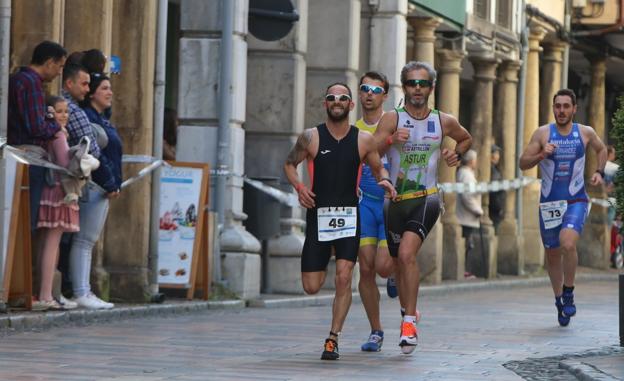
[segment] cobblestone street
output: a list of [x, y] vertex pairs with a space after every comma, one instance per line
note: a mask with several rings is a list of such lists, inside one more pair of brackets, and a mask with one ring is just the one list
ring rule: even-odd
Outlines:
[[370, 330], [359, 300], [351, 309], [340, 342], [341, 359], [336, 362], [319, 361], [322, 343], [329, 328], [330, 306], [287, 308], [247, 308], [240, 310], [219, 310], [165, 318], [144, 318], [78, 327], [54, 328], [46, 331], [15, 333], [0, 339], [0, 380], [135, 380], [144, 381], [167, 380], [361, 380], [365, 379], [390, 380], [575, 380], [572, 374], [555, 366], [564, 358], [594, 350], [610, 353], [618, 351], [617, 281], [578, 282], [576, 296], [578, 313], [568, 328], [558, 327], [550, 288], [545, 286], [457, 292], [441, 295], [424, 295], [418, 305], [423, 315], [420, 325], [420, 345], [412, 356], [401, 355], [398, 346], [399, 302], [383, 297], [382, 315], [386, 336], [384, 347], [380, 353], [364, 353], [358, 349]]

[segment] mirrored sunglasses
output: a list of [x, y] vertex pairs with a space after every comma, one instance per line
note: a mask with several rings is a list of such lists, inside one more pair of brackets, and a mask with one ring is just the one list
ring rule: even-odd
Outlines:
[[349, 95], [345, 94], [338, 95], [332, 94], [327, 94], [325, 97], [326, 101], [330, 102], [341, 101], [341, 102], [350, 101], [351, 99], [351, 97]]
[[409, 79], [404, 82], [404, 85], [410, 87], [420, 86], [421, 88], [428, 87], [432, 87], [434, 81], [422, 79]]
[[371, 85], [363, 84], [360, 87], [360, 91], [364, 92], [365, 93], [371, 92], [374, 94], [382, 94], [385, 92], [383, 87]]

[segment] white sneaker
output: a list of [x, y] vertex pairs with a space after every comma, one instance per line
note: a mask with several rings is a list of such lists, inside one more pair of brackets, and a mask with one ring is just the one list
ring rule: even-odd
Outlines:
[[64, 309], [69, 310], [75, 309], [79, 306], [78, 305], [77, 303], [66, 298], [62, 295], [60, 295], [59, 300], [59, 302]]
[[111, 309], [115, 306], [113, 303], [109, 303], [102, 300], [92, 293], [89, 293], [85, 295], [74, 299], [77, 304], [81, 307], [88, 309]]

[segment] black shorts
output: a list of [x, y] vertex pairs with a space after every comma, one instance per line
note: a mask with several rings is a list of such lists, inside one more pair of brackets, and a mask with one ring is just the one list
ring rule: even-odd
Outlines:
[[355, 237], [343, 238], [331, 241], [318, 242], [318, 229], [317, 208], [307, 209], [306, 216], [306, 236], [302, 253], [301, 264], [301, 272], [310, 272], [325, 271], [331, 257], [333, 247], [335, 251], [336, 259], [344, 259], [356, 263], [359, 248], [360, 232], [359, 209], [358, 210], [358, 221]]
[[440, 199], [439, 194], [433, 194], [429, 196], [395, 202], [390, 202], [386, 203], [386, 236], [389, 250], [392, 257], [397, 257], [400, 243], [403, 233], [406, 231], [414, 232], [424, 241], [427, 236], [435, 224], [440, 214]]

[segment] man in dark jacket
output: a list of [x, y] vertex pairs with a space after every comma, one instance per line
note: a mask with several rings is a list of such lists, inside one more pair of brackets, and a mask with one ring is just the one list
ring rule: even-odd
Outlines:
[[[506, 193], [504, 190], [489, 193], [489, 215], [497, 232], [499, 224], [503, 219], [505, 210]], [[494, 143], [491, 148], [491, 181], [502, 181], [503, 179], [501, 172], [498, 167], [499, 161], [500, 163], [501, 148]]]

